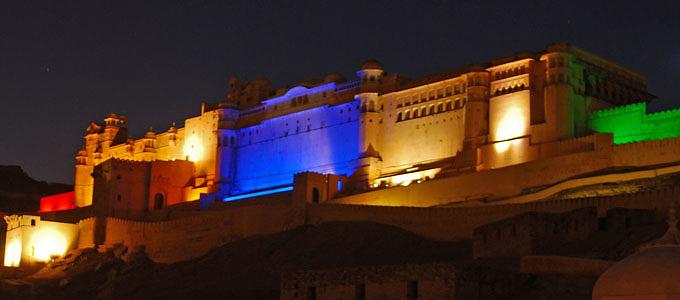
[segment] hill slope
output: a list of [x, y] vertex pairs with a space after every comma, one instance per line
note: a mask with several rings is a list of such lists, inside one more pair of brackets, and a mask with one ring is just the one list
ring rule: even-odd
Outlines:
[[30, 211], [37, 211], [39, 207], [39, 199], [46, 195], [56, 194], [66, 192], [74, 188], [70, 185], [55, 183], [49, 183], [32, 179], [20, 166], [0, 166], [0, 212], [11, 213]]

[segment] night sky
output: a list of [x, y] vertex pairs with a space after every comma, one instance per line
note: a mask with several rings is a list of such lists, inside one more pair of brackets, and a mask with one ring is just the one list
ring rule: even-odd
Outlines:
[[139, 138], [149, 126], [163, 132], [174, 121], [181, 125], [183, 119], [199, 114], [202, 99], [215, 102], [225, 96], [227, 79], [234, 74], [246, 80], [266, 76], [277, 87], [338, 71], [350, 78], [364, 59], [373, 58], [380, 60], [387, 71], [413, 77], [422, 76], [523, 51], [539, 51], [551, 43], [568, 42], [624, 65], [647, 76], [650, 93], [658, 96], [653, 109], [680, 107], [680, 7], [677, 1], [655, 2], [590, 1], [581, 3], [573, 1], [471, 1], [467, 2], [439, 1], [186, 1], [174, 4], [169, 1], [86, 1], [80, 2], [58, 1], [48, 4], [31, 1], [8, 0], [0, 2], [0, 164], [18, 164], [36, 179], [72, 183], [75, 154], [81, 146], [84, 132], [90, 121], [100, 121], [110, 111], [127, 115], [131, 134]]

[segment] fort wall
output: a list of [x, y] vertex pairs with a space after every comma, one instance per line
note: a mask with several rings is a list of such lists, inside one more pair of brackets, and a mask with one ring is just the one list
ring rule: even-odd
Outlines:
[[[359, 127], [359, 107], [356, 101], [333, 106], [322, 106], [266, 120], [259, 124], [240, 129], [236, 143], [236, 164], [233, 191], [240, 192], [269, 188], [273, 186], [292, 185], [295, 173], [306, 171], [350, 176], [358, 166], [356, 161], [359, 155], [358, 137]], [[290, 105], [285, 101], [280, 106]]]
[[542, 212], [561, 213], [580, 208], [593, 207], [597, 208], [597, 216], [602, 217], [606, 216], [608, 210], [616, 207], [642, 209], [666, 209], [672, 200], [680, 200], [680, 187], [673, 187], [668, 189], [644, 191], [639, 193], [614, 196], [544, 201], [518, 204], [491, 205], [478, 207], [457, 207], [453, 208], [439, 207], [389, 207], [358, 205], [317, 204], [307, 204], [307, 221], [312, 224], [335, 221], [369, 221], [393, 225], [432, 239], [447, 240], [472, 239], [475, 228], [527, 212]]
[[611, 135], [597, 134], [593, 136], [555, 143], [553, 146], [546, 146], [538, 148], [542, 152], [571, 152], [591, 148], [595, 151], [581, 152], [541, 159], [502, 168], [471, 173], [460, 176], [445, 177], [412, 185], [378, 189], [364, 193], [332, 199], [332, 203], [390, 206], [408, 206], [427, 207], [477, 199], [496, 200], [523, 194], [535, 190], [539, 190], [575, 177], [608, 169], [624, 167], [647, 168], [651, 166], [676, 163], [680, 161], [680, 138], [676, 138], [612, 146]]
[[599, 276], [615, 263], [610, 261], [591, 259], [570, 257], [554, 256], [526, 256], [521, 258], [520, 263], [520, 272], [525, 273], [575, 274], [591, 274]]
[[200, 256], [206, 253], [210, 250], [227, 242], [251, 236], [277, 233], [301, 225], [303, 221], [302, 215], [294, 213], [287, 203], [274, 204], [270, 203], [234, 206], [219, 210], [207, 211], [197, 215], [169, 221], [153, 222], [143, 222], [112, 218], [106, 218], [106, 239], [103, 246], [108, 247], [118, 244], [123, 244], [130, 249], [134, 249], [139, 246], [143, 246], [150, 259], [162, 263], [169, 263], [186, 260]]

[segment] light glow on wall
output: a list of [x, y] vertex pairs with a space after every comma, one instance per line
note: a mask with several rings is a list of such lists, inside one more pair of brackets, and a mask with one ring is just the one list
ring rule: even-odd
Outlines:
[[513, 107], [507, 110], [499, 122], [496, 133], [496, 139], [501, 141], [506, 140], [524, 135], [526, 126], [525, 121], [525, 117], [522, 112], [522, 110], [517, 107]]
[[204, 147], [201, 141], [196, 135], [189, 137], [186, 141], [183, 152], [185, 156], [189, 161], [196, 162], [202, 159], [204, 151]]
[[389, 186], [396, 186], [400, 185], [403, 186], [407, 186], [413, 183], [419, 183], [426, 178], [433, 179], [437, 173], [441, 172], [441, 168], [434, 168], [421, 171], [402, 174], [397, 175], [388, 177], [382, 177], [374, 180], [372, 187], [379, 187], [384, 181]]
[[[291, 185], [295, 174], [302, 172], [309, 171], [325, 174], [351, 175], [358, 166], [359, 148], [358, 144], [360, 131], [358, 101], [350, 102], [334, 106], [322, 106], [265, 120], [260, 124], [240, 129], [240, 134], [244, 137], [236, 145], [233, 170], [234, 174], [231, 191], [235, 193], [244, 193]], [[221, 161], [226, 164], [221, 168], [226, 170], [233, 163], [228, 158]]]
[[285, 187], [268, 190], [250, 193], [226, 197], [223, 200], [223, 202], [228, 202], [237, 200], [250, 198], [260, 196], [273, 194], [278, 193], [280, 193], [293, 190], [293, 186], [287, 186], [289, 187]]
[[60, 233], [52, 229], [39, 229], [32, 237], [32, 243], [33, 251], [32, 255], [36, 260], [43, 261], [49, 261], [54, 256], [61, 256], [67, 251], [67, 242], [64, 236]]
[[7, 243], [5, 251], [4, 262], [4, 266], [9, 267], [18, 267], [21, 261], [21, 257], [22, 245], [20, 239], [14, 239]]
[[601, 110], [593, 113], [590, 117], [590, 127], [594, 132], [613, 133], [614, 143], [617, 144], [680, 137], [680, 109], [669, 110], [648, 114], [646, 103], [638, 103], [609, 109]]
[[69, 192], [43, 197], [40, 200], [40, 208], [39, 212], [50, 212], [54, 211], [67, 210], [75, 208], [75, 194], [73, 190]]
[[514, 140], [504, 141], [494, 143], [494, 150], [498, 153], [503, 153], [507, 151], [511, 146], [518, 145], [520, 144], [520, 139], [512, 139]]

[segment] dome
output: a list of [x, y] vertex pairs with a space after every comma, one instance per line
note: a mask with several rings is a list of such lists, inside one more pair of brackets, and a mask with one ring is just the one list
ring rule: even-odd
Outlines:
[[642, 247], [639, 252], [630, 256], [615, 264], [600, 276], [595, 285], [592, 295], [592, 299], [597, 300], [612, 299], [609, 297], [624, 297], [634, 299], [680, 299], [680, 238], [675, 217], [675, 211], [672, 207], [669, 212], [669, 228], [663, 237], [652, 243]]
[[151, 127], [150, 127], [145, 134], [145, 138], [156, 138], [155, 133]]
[[369, 59], [361, 65], [361, 70], [374, 69], [384, 70], [383, 69], [382, 64], [378, 61], [374, 59]]
[[330, 73], [324, 77], [324, 83], [329, 83], [334, 82], [338, 83], [345, 82], [346, 80], [346, 79], [342, 74], [338, 73]]
[[607, 299], [612, 296], [639, 296], [646, 295], [650, 296], [672, 295], [680, 297], [680, 247], [664, 247], [662, 248], [651, 248], [635, 254], [621, 261], [613, 266], [600, 276], [593, 290], [593, 300]]

